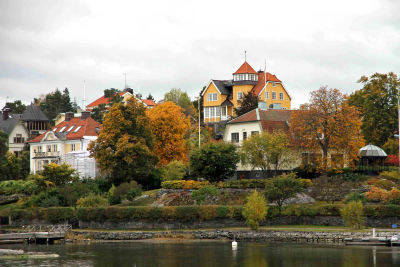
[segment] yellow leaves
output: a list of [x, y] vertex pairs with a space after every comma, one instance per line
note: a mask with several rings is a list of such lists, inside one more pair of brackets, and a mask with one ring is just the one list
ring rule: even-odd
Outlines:
[[190, 127], [190, 120], [182, 112], [182, 108], [169, 101], [168, 101], [146, 112], [151, 122], [152, 132], [156, 139], [154, 150], [154, 154], [159, 157], [159, 165], [164, 165], [173, 160], [178, 160], [187, 161], [187, 150], [185, 136]]
[[264, 220], [267, 214], [268, 209], [264, 195], [260, 193], [256, 190], [255, 189], [253, 193], [252, 194], [248, 196], [247, 201], [243, 208], [242, 214], [246, 220], [246, 222], [253, 230], [257, 230], [260, 222]]

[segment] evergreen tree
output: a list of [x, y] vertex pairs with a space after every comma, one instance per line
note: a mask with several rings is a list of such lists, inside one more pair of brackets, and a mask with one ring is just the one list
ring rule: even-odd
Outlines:
[[236, 108], [234, 108], [236, 116], [240, 116], [258, 107], [258, 100], [259, 102], [258, 96], [254, 94], [251, 91], [246, 94], [246, 92], [243, 96], [243, 100], [239, 101], [240, 106]]
[[155, 101], [153, 96], [152, 96], [150, 92], [146, 99], [149, 100]]
[[10, 109], [12, 113], [17, 114], [22, 114], [26, 109], [26, 105], [25, 105], [20, 101], [22, 100], [17, 100], [13, 102], [8, 102], [6, 103], [4, 108], [8, 108]]

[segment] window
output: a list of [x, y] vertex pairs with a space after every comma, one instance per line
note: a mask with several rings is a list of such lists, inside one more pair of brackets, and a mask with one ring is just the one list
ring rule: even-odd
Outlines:
[[225, 107], [223, 107], [221, 108], [222, 112], [222, 116], [226, 116], [227, 115], [226, 112], [227, 112], [226, 109], [228, 108]]
[[246, 140], [247, 138], [247, 132], [243, 132], [242, 135], [243, 133], [243, 140]]
[[61, 128], [59, 132], [61, 133], [62, 132], [65, 130], [66, 126], [65, 126]]
[[54, 131], [54, 133], [57, 129], [57, 127], [56, 127], [51, 131]]
[[75, 144], [71, 144], [71, 151], [75, 151], [76, 147]]
[[219, 106], [214, 108], [216, 109], [216, 117], [220, 117], [221, 115], [221, 107]]
[[275, 100], [276, 100], [276, 92], [272, 92], [272, 99]]
[[208, 107], [204, 107], [204, 116], [205, 118], [209, 118], [209, 108]]
[[210, 107], [210, 117], [215, 117], [215, 111], [214, 107]]
[[216, 101], [218, 100], [218, 96], [217, 93], [208, 93], [207, 96], [207, 101]]
[[51, 152], [51, 145], [48, 145], [46, 146], [47, 150], [45, 151], [50, 152]]
[[251, 131], [251, 136], [258, 135], [259, 133], [259, 131]]
[[42, 146], [38, 146], [38, 152], [42, 152]]
[[239, 133], [231, 133], [231, 142], [234, 143], [238, 143], [239, 141]]
[[78, 126], [73, 132], [75, 133], [79, 131], [80, 130], [82, 126]]
[[57, 152], [57, 145], [53, 145], [53, 151], [56, 152]]
[[14, 138], [14, 143], [23, 143], [25, 142], [25, 138], [22, 137], [22, 134], [16, 134], [16, 136]]
[[269, 92], [266, 92], [265, 94], [265, 98], [268, 99], [269, 99]]
[[279, 93], [279, 98], [280, 100], [284, 100], [284, 94], [283, 93]]
[[241, 92], [237, 92], [237, 100], [242, 100], [243, 98], [243, 93]]
[[272, 82], [272, 86], [275, 87], [276, 87], [276, 83], [274, 82]]
[[70, 132], [75, 126], [74, 125], [70, 127], [67, 131], [68, 132]]

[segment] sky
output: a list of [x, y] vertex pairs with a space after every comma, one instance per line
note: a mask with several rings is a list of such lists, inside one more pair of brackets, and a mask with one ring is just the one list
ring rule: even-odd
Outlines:
[[190, 0], [178, 1], [76, 1], [38, 0], [32, 1], [0, 0], [0, 108], [8, 101], [21, 100], [27, 104], [35, 98], [55, 90], [68, 88], [72, 98], [82, 107], [84, 96], [84, 83], [86, 87], [86, 105], [103, 95], [103, 89], [112, 88], [124, 89], [126, 72], [127, 85], [146, 97], [150, 92], [158, 102], [171, 88], [180, 88], [188, 93], [193, 99], [211, 79], [231, 79], [233, 74], [244, 61], [244, 51], [247, 51], [247, 61], [256, 70], [263, 69], [266, 61], [266, 71], [274, 74], [281, 80], [292, 98], [292, 107], [296, 108], [309, 100], [310, 92], [324, 86], [339, 89], [348, 94], [362, 87], [357, 81], [363, 75], [369, 76], [376, 72], [385, 73], [392, 71], [400, 75], [400, 1], [394, 0], [276, 1], [265, 0], [261, 1], [194, 1]]

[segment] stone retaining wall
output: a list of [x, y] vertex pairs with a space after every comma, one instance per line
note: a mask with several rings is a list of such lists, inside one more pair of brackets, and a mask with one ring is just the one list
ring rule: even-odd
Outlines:
[[[81, 235], [86, 236], [95, 240], [138, 240], [158, 238], [175, 238], [200, 239], [223, 240], [232, 240], [234, 236], [236, 240], [244, 241], [281, 242], [288, 242], [341, 243], [350, 238], [356, 239], [371, 238], [372, 236], [372, 231], [368, 232], [330, 232], [288, 231], [278, 231], [274, 230], [260, 231], [250, 231], [252, 230], [242, 231], [208, 230], [198, 230], [194, 231], [170, 231], [148, 232], [84, 232], [74, 231], [74, 235]], [[389, 238], [399, 232], [385, 231], [387, 232], [377, 232], [375, 236]]]

